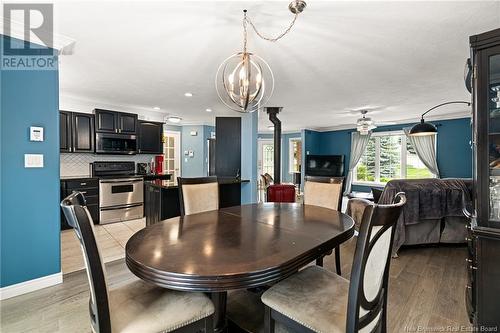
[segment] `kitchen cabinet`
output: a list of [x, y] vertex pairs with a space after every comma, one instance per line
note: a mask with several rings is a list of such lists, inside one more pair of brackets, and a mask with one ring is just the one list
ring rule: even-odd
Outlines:
[[[86, 201], [87, 207], [93, 220], [94, 224], [98, 224], [99, 220], [99, 182], [98, 178], [70, 178], [66, 179], [62, 179], [60, 183], [61, 191], [60, 189], [61, 196], [61, 200], [72, 193], [73, 191], [77, 191], [81, 192], [84, 196]], [[64, 215], [61, 210], [61, 228], [62, 230], [71, 228], [72, 227], [68, 224]]]
[[140, 121], [138, 122], [139, 134], [139, 153], [156, 154], [162, 154], [163, 152], [162, 136], [163, 130], [163, 123], [158, 122]]
[[94, 115], [90, 114], [64, 111], [60, 111], [60, 152], [65, 153], [70, 153], [74, 152], [83, 153], [94, 153], [95, 146], [94, 143]]
[[71, 152], [72, 145], [71, 124], [71, 112], [64, 111], [60, 111], [60, 152], [64, 153], [68, 153]]
[[126, 113], [117, 111], [98, 109], [94, 109], [95, 119], [95, 132], [107, 133], [132, 134], [137, 134], [137, 127], [138, 119], [137, 114]]

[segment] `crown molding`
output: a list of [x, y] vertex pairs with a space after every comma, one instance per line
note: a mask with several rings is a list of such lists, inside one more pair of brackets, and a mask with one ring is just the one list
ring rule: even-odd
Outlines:
[[[53, 32], [52, 31], [53, 38], [52, 45], [47, 45], [47, 47], [57, 50], [59, 55], [69, 55], [73, 54], [76, 43], [76, 40], [67, 36]], [[25, 41], [24, 32], [24, 24], [16, 21], [10, 20], [6, 20], [2, 17], [0, 20], [0, 24], [2, 28], [2, 34], [7, 36], [21, 40]], [[4, 30], [8, 22], [10, 25], [10, 32], [8, 35]], [[46, 32], [46, 30], [41, 30]]]

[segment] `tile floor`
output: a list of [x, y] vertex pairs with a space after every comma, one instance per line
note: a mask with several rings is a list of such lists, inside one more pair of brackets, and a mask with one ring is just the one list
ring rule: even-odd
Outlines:
[[[129, 238], [137, 231], [145, 227], [145, 218], [102, 225], [94, 225], [98, 245], [105, 263], [124, 258], [125, 254], [125, 245]], [[73, 230], [71, 229], [61, 231], [61, 263], [63, 275], [72, 272], [84, 269], [84, 263], [79, 243]]]

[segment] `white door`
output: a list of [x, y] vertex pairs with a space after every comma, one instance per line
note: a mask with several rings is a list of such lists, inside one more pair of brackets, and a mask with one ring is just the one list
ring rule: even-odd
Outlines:
[[164, 172], [172, 174], [172, 181], [175, 182], [177, 181], [177, 177], [181, 177], [180, 160], [180, 149], [181, 145], [180, 138], [180, 132], [172, 131], [164, 131]]
[[273, 140], [259, 140], [258, 149], [258, 174], [259, 176], [267, 173], [274, 177], [274, 145]]

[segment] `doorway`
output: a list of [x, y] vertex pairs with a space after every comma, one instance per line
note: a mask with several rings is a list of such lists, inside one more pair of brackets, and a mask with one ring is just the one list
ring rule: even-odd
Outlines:
[[258, 162], [257, 160], [258, 175], [263, 175], [266, 173], [271, 174], [269, 175], [274, 176], [274, 144], [273, 140], [269, 140], [265, 139], [266, 140], [259, 140], [258, 145]]
[[163, 172], [172, 174], [171, 182], [176, 184], [177, 178], [181, 176], [180, 161], [180, 132], [174, 131], [164, 131], [164, 142], [163, 146], [164, 152], [164, 168]]

